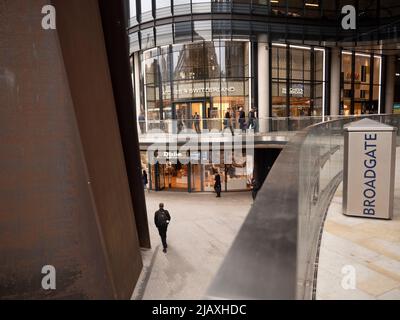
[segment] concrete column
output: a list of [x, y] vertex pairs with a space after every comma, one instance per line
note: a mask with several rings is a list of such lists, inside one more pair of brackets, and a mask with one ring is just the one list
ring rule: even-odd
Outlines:
[[393, 113], [394, 98], [396, 70], [396, 56], [392, 55], [388, 56], [387, 55], [386, 72], [386, 78], [385, 99], [385, 104], [384, 109], [382, 106], [381, 109], [381, 113], [384, 113], [389, 114]]
[[340, 65], [341, 67], [340, 58], [341, 60], [340, 50], [337, 48], [332, 48], [331, 60], [330, 91], [330, 114], [334, 116], [339, 115], [340, 97], [340, 72], [341, 74]]
[[258, 61], [258, 106], [259, 128], [259, 132], [265, 132], [269, 131], [269, 124], [267, 118], [270, 117], [270, 105], [269, 101], [270, 101], [269, 83], [270, 79], [269, 64], [269, 50], [268, 35], [264, 34], [258, 36], [258, 53], [257, 57]]

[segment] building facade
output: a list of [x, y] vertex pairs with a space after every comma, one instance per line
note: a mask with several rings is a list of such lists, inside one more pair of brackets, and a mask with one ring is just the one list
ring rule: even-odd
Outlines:
[[[201, 119], [200, 130], [222, 130], [227, 111], [237, 118], [240, 109], [248, 116], [253, 109], [259, 121], [258, 132], [267, 132], [272, 130], [270, 119], [336, 116], [391, 113], [398, 110], [396, 87], [396, 66], [398, 62], [398, 46], [391, 39], [398, 37], [397, 19], [400, 15], [400, 3], [392, 0], [221, 0], [131, 0], [129, 33], [133, 80], [136, 94], [136, 110], [140, 120], [142, 133], [160, 126], [163, 121], [177, 121], [178, 133], [181, 127], [193, 128], [193, 118], [197, 116]], [[344, 30], [341, 24], [344, 17], [342, 10], [345, 5], [352, 5], [355, 9], [356, 29]]]

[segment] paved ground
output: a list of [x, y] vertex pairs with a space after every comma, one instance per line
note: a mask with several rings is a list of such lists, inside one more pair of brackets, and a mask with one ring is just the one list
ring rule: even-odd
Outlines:
[[[342, 215], [342, 186], [339, 187], [329, 210], [322, 240], [319, 265], [317, 287], [317, 299], [400, 299], [400, 147], [397, 151], [395, 203], [394, 220], [388, 221], [348, 217]], [[345, 290], [341, 285], [345, 274], [341, 270], [346, 266], [351, 266], [355, 272], [355, 289]]]
[[[141, 277], [133, 295], [133, 299], [202, 299], [212, 279], [228, 250], [233, 240], [250, 209], [252, 202], [251, 193], [224, 193], [221, 199], [217, 199], [214, 194], [202, 193], [196, 194], [164, 192], [146, 194], [150, 229], [151, 229], [152, 250], [143, 251], [144, 267]], [[167, 255], [163, 253], [161, 242], [154, 224], [154, 213], [157, 209], [160, 202], [164, 203], [172, 218], [168, 233], [168, 243], [169, 247]]]

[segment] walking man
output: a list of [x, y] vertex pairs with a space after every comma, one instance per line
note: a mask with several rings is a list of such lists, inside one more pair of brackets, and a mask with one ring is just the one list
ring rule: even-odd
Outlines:
[[147, 190], [148, 178], [148, 176], [146, 170], [143, 170], [142, 177], [143, 184], [144, 188], [144, 190]]
[[232, 123], [231, 109], [229, 108], [228, 108], [225, 114], [224, 121], [224, 129], [230, 128], [231, 133], [233, 137], [234, 133]]
[[246, 132], [246, 116], [245, 112], [242, 107], [240, 107], [239, 112], [239, 121], [240, 129], [242, 132]]
[[155, 219], [154, 217], [155, 224], [158, 229], [161, 239], [163, 246], [163, 252], [167, 254], [167, 247], [168, 249], [167, 240], [167, 231], [171, 218], [169, 212], [166, 210], [164, 210], [164, 204], [160, 202], [159, 206], [159, 210], [155, 212]]
[[214, 187], [216, 194], [217, 192], [217, 197], [220, 198], [221, 196], [221, 177], [219, 173], [217, 171], [217, 174], [215, 176], [215, 182]]
[[195, 130], [197, 134], [200, 134], [201, 133], [200, 126], [200, 117], [198, 113], [196, 112], [194, 116], [193, 117]]
[[139, 123], [139, 127], [140, 127], [141, 134], [145, 134], [146, 132], [146, 120], [144, 115], [143, 112], [141, 112], [138, 119]]
[[256, 122], [256, 113], [254, 108], [253, 107], [249, 113], [248, 125], [248, 129], [253, 129], [255, 132]]

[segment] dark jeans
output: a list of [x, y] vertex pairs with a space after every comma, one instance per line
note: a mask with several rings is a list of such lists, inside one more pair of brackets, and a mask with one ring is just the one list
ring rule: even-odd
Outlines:
[[216, 194], [217, 192], [217, 197], [221, 197], [221, 186], [216, 186], [214, 187]]
[[167, 227], [160, 227], [159, 229], [158, 227], [159, 235], [160, 235], [164, 250], [165, 249], [169, 248], [168, 247], [167, 242]]

